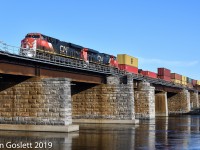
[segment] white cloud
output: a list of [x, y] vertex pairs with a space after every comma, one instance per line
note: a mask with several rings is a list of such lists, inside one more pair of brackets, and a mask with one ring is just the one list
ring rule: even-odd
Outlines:
[[163, 65], [169, 66], [184, 67], [189, 67], [197, 65], [197, 64], [200, 62], [196, 60], [190, 61], [177, 61], [171, 60], [173, 61], [169, 60], [153, 59], [139, 58], [139, 63], [142, 64], [152, 64], [156, 65], [154, 64]]

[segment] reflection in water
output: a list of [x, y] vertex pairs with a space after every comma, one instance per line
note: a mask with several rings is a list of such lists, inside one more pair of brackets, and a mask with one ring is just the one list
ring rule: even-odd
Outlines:
[[73, 149], [98, 149], [109, 150], [113, 150], [124, 149], [122, 150], [130, 149], [134, 149], [135, 143], [135, 130], [136, 126], [130, 125], [122, 125], [118, 124], [118, 125], [109, 124], [103, 125], [90, 124], [86, 124], [84, 125], [80, 125], [79, 138], [73, 140]]
[[40, 149], [49, 149], [44, 147], [44, 143], [52, 143], [52, 150], [77, 150], [91, 149], [116, 150], [120, 149], [125, 150], [140, 149], [149, 150], [158, 149], [165, 150], [178, 149], [176, 150], [189, 149], [200, 149], [200, 130], [199, 132], [200, 124], [200, 116], [181, 116], [179, 117], [161, 117], [154, 120], [140, 120], [140, 124], [136, 126], [132, 125], [128, 125], [120, 124], [116, 125], [110, 124], [105, 125], [97, 124], [80, 124], [80, 131], [71, 133], [56, 133], [36, 132], [2, 131], [0, 133], [0, 145], [3, 144], [4, 145], [9, 142], [14, 143], [32, 143], [39, 142], [43, 143], [43, 148], [41, 147]]

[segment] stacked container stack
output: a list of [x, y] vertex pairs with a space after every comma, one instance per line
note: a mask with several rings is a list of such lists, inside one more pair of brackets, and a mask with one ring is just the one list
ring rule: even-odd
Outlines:
[[171, 81], [175, 83], [181, 84], [182, 76], [176, 73], [171, 73]]
[[192, 80], [192, 85], [195, 86], [197, 85], [197, 80], [192, 79], [194, 80]]
[[149, 71], [141, 71], [140, 73], [145, 76], [147, 76], [151, 78], [157, 78], [157, 73]]
[[192, 83], [192, 79], [188, 77], [187, 78], [187, 85], [190, 89], [191, 88], [193, 87]]
[[182, 76], [181, 84], [186, 86], [187, 84], [187, 77], [186, 76]]
[[171, 81], [171, 70], [164, 68], [158, 68], [158, 78], [162, 79], [166, 81]]
[[133, 74], [138, 74], [138, 58], [133, 57], [125, 54], [119, 54], [118, 53], [117, 58], [119, 64], [119, 68], [120, 70], [124, 70], [128, 72], [135, 73]]

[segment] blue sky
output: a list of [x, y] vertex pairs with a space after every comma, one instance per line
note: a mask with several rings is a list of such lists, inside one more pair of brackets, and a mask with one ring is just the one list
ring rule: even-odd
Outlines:
[[12, 0], [2, 0], [0, 4], [0, 19], [1, 17], [0, 39], [9, 44], [19, 46], [20, 42], [27, 33], [32, 32], [38, 32], [57, 38], [61, 40], [70, 42], [94, 49], [103, 52], [115, 55], [125, 53], [139, 58], [139, 68], [156, 72], [158, 67], [165, 67], [170, 69], [174, 72], [188, 76], [195, 79], [200, 79], [200, 0], [136, 0], [103, 0], [99, 1], [85, 0], [58, 0], [54, 1], [46, 0], [40, 0], [28, 1], [22, 0], [18, 1]]

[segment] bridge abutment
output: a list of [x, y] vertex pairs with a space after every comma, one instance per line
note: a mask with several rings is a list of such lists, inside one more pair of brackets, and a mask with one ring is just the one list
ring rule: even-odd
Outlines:
[[160, 93], [155, 93], [155, 115], [158, 116], [168, 116], [168, 109], [167, 96], [167, 92], [158, 92]]
[[181, 92], [177, 93], [169, 93], [167, 94], [168, 104], [168, 110], [169, 114], [180, 114], [189, 112], [191, 110], [190, 103], [190, 92], [187, 91], [189, 90], [182, 90]]
[[[72, 124], [71, 96], [71, 87], [70, 80], [65, 78], [51, 78], [47, 79], [34, 78], [27, 80], [18, 84], [13, 85], [4, 89], [0, 91], [0, 112], [1, 110], [0, 117], [0, 129], [5, 130], [13, 130], [46, 131], [51, 131], [66, 132], [71, 131], [78, 130], [78, 126], [68, 126]], [[5, 87], [9, 83], [5, 82], [6, 83], [1, 83], [1, 87]]]
[[134, 101], [133, 84], [133, 77], [128, 75], [127, 82], [127, 84], [120, 84], [119, 78], [117, 77], [107, 77], [107, 84], [105, 84], [97, 85], [72, 95], [73, 103], [72, 101], [73, 107], [72, 111], [73, 117], [73, 122], [88, 123], [137, 123], [136, 119], [135, 121]]
[[140, 82], [137, 89], [135, 89], [134, 94], [135, 106], [135, 110], [136, 118], [143, 119], [151, 119], [155, 118], [155, 88], [149, 85], [151, 84], [147, 82]]

